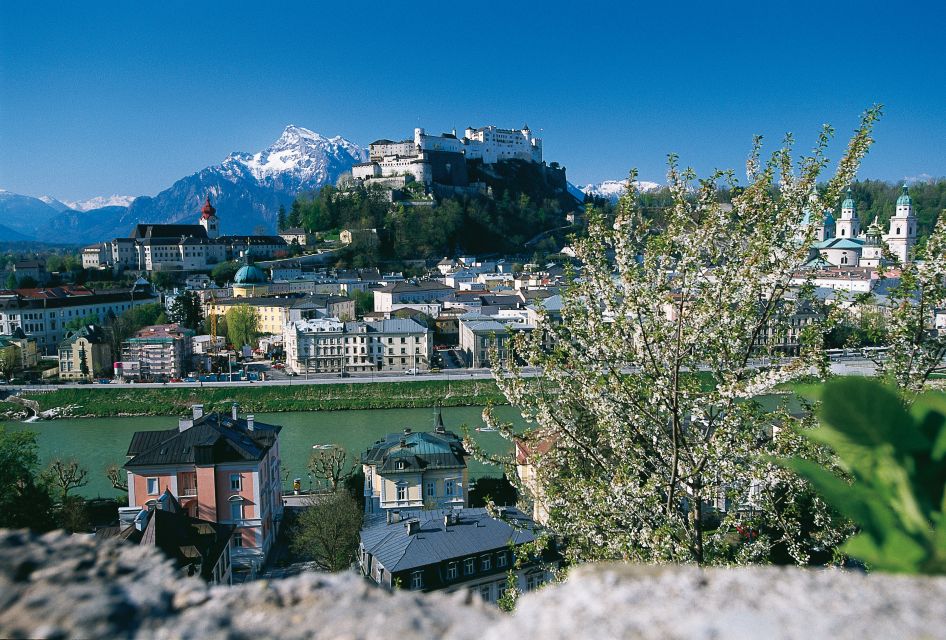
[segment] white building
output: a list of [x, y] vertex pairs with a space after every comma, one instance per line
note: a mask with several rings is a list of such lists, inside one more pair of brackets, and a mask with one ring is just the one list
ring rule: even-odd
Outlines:
[[[907, 185], [903, 184], [901, 196], [897, 200], [895, 215], [890, 219], [889, 233], [883, 235], [876, 218], [869, 226], [866, 233], [862, 232], [850, 188], [841, 206], [841, 219], [836, 222], [830, 213], [826, 213], [823, 219], [818, 221], [815, 230], [816, 243], [812, 247], [810, 265], [831, 265], [841, 267], [867, 267], [876, 268], [882, 264], [884, 247], [903, 264], [912, 260], [911, 252], [916, 243], [917, 223]], [[811, 221], [807, 215], [798, 235], [804, 235], [804, 229]]]
[[287, 367], [297, 374], [316, 373], [424, 370], [429, 368], [433, 337], [433, 331], [411, 319], [393, 319], [370, 322], [342, 322], [334, 317], [287, 322], [284, 334]]
[[0, 293], [0, 334], [10, 335], [18, 328], [36, 341], [38, 351], [47, 354], [56, 353], [57, 345], [70, 333], [66, 327], [78, 320], [85, 319], [87, 323], [107, 325], [111, 317], [116, 317], [136, 306], [158, 302], [149, 288], [136, 285], [132, 290], [98, 292], [82, 287], [55, 287], [40, 289], [22, 289]]
[[421, 281], [414, 283], [406, 281], [394, 282], [374, 291], [374, 312], [390, 313], [396, 304], [407, 304], [440, 302], [453, 295], [454, 289], [440, 282], [432, 281]]

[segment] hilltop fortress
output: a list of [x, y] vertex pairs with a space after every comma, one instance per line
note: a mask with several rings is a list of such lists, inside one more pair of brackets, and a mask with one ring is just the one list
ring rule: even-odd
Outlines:
[[369, 144], [369, 161], [354, 165], [351, 178], [366, 185], [377, 184], [394, 189], [403, 188], [407, 183], [416, 181], [429, 190], [447, 188], [454, 191], [483, 191], [492, 166], [508, 161], [515, 161], [542, 166], [542, 174], [559, 173], [564, 187], [564, 170], [555, 163], [547, 167], [543, 160], [542, 143], [525, 124], [521, 129], [503, 129], [492, 125], [478, 128], [468, 127], [460, 138], [455, 131], [433, 136], [421, 128], [415, 128], [413, 138], [399, 141], [380, 139]]

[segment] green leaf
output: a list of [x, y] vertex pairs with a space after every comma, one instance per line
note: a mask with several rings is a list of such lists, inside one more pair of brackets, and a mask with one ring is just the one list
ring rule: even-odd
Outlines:
[[827, 431], [833, 431], [840, 437], [849, 441], [853, 444], [868, 447], [890, 444], [899, 452], [910, 452], [929, 449], [930, 443], [920, 432], [915, 422], [898, 398], [890, 389], [872, 380], [861, 378], [850, 377], [834, 379], [825, 385], [824, 401], [818, 414]]

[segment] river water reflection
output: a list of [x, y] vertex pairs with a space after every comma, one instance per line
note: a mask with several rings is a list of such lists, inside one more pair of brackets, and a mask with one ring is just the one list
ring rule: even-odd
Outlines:
[[[312, 412], [256, 413], [256, 421], [282, 425], [281, 440], [283, 466], [289, 468], [292, 477], [302, 477], [304, 489], [308, 486], [305, 465], [314, 444], [339, 444], [356, 456], [384, 434], [410, 428], [417, 430], [433, 430], [435, 415], [434, 410], [429, 408], [411, 409], [357, 410]], [[139, 417], [67, 419], [32, 423], [5, 423], [8, 428], [37, 431], [41, 462], [44, 466], [49, 459], [57, 456], [76, 459], [89, 470], [89, 484], [78, 491], [88, 497], [118, 495], [105, 478], [104, 469], [109, 463], [123, 463], [132, 434], [136, 431], [166, 429], [177, 426], [177, 417]], [[466, 425], [472, 430], [483, 426], [481, 417], [482, 407], [457, 407], [442, 409], [444, 426], [459, 433], [461, 425]], [[492, 453], [511, 452], [511, 445], [496, 432], [473, 432], [474, 438], [486, 450]], [[524, 422], [515, 409], [501, 405], [493, 410], [497, 418], [522, 427]], [[471, 459], [469, 465], [471, 477], [502, 474], [502, 469], [483, 464]]]

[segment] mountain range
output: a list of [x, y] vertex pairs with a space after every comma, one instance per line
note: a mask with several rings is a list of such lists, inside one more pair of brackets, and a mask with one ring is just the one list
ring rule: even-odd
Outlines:
[[297, 194], [331, 184], [354, 165], [367, 159], [367, 151], [358, 145], [339, 136], [329, 138], [304, 128], [290, 124], [272, 145], [257, 153], [233, 152], [218, 165], [205, 168], [176, 182], [156, 195], [132, 198], [125, 196], [100, 197], [81, 202], [62, 201], [49, 196], [35, 198], [0, 190], [0, 241], [36, 240], [54, 242], [60, 239], [75, 243], [88, 243], [127, 235], [138, 222], [170, 223], [196, 222], [204, 199], [209, 196], [219, 213], [222, 234], [248, 234], [261, 229], [273, 233], [280, 205], [288, 209]]
[[[34, 241], [84, 244], [125, 236], [140, 222], [167, 223], [196, 223], [203, 200], [209, 196], [218, 213], [223, 234], [273, 233], [280, 205], [288, 208], [299, 193], [316, 190], [327, 184], [332, 184], [355, 164], [367, 160], [367, 150], [340, 136], [326, 137], [303, 127], [289, 125], [272, 145], [255, 153], [233, 152], [221, 162], [178, 180], [157, 195], [135, 197], [115, 195], [80, 201], [60, 200], [50, 196], [32, 197], [0, 190], [0, 241]], [[608, 180], [579, 187], [569, 184], [569, 192], [580, 201], [588, 194], [616, 201], [627, 182], [623, 180]], [[637, 188], [646, 191], [661, 188], [657, 183], [640, 181]]]
[[[627, 179], [622, 180], [607, 180], [600, 182], [586, 185], [578, 188], [581, 193], [608, 200], [612, 202], [616, 202], [624, 192], [627, 186]], [[635, 185], [638, 191], [644, 193], [661, 189], [664, 185], [658, 183], [638, 180]]]

